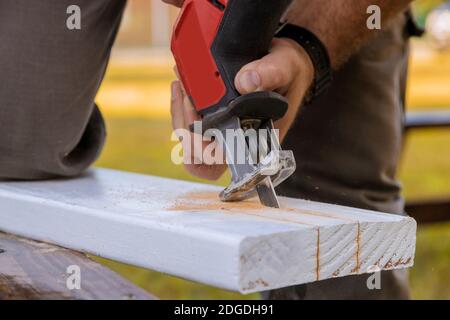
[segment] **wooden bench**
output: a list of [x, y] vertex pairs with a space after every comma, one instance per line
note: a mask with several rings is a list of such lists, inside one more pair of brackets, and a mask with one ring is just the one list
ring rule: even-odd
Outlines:
[[[336, 277], [409, 267], [413, 265], [416, 231], [416, 223], [413, 218], [295, 199], [281, 198], [282, 209], [263, 208], [256, 200], [239, 203], [221, 203], [218, 198], [220, 187], [102, 169], [96, 169], [77, 179], [35, 182], [0, 182], [0, 227], [1, 231], [83, 252], [158, 271], [222, 288], [247, 293], [262, 291]], [[129, 291], [136, 297], [148, 298], [121, 282], [111, 287], [111, 291], [117, 290], [116, 297]], [[18, 241], [14, 246], [22, 250], [34, 250], [32, 244]], [[77, 260], [77, 254], [62, 250], [60, 254], [67, 254], [84, 268], [89, 263]], [[9, 236], [1, 236], [0, 249], [8, 251]], [[92, 280], [98, 273], [100, 282], [106, 278], [103, 270], [92, 272]], [[0, 261], [0, 274], [5, 274], [4, 265]], [[26, 259], [17, 264], [29, 263]], [[42, 266], [37, 272], [45, 272]], [[54, 277], [50, 269], [48, 277]], [[37, 261], [28, 261], [36, 266]]]
[[[156, 298], [132, 284], [105, 267], [91, 260], [84, 254], [46, 243], [25, 239], [16, 236], [0, 233], [0, 300], [49, 299], [80, 299], [87, 300], [96, 299], [127, 300], [152, 300]], [[66, 285], [73, 273], [71, 266], [76, 266], [80, 268], [83, 281], [79, 289]]]

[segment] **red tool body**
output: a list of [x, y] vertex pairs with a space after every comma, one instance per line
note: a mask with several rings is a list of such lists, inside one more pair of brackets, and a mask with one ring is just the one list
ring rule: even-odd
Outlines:
[[[280, 24], [280, 20], [293, 0], [185, 0], [174, 29], [172, 40], [172, 50], [182, 83], [196, 110], [202, 117], [203, 131], [212, 128], [222, 130], [225, 134], [225, 129], [273, 129], [273, 122], [284, 116], [288, 107], [286, 99], [275, 92], [259, 92], [241, 96], [237, 91], [234, 84], [236, 75], [243, 66], [264, 56], [268, 53], [274, 35]], [[278, 184], [295, 170], [295, 163], [291, 155], [277, 147], [271, 154], [278, 170], [276, 174], [268, 174], [266, 168], [256, 165], [233, 163], [232, 159], [226, 158], [233, 175], [232, 185], [222, 193], [221, 198], [226, 201], [242, 200], [249, 197], [256, 188], [263, 203], [270, 206], [279, 206], [272, 184]], [[259, 151], [247, 144], [237, 147], [255, 158]], [[225, 148], [235, 148], [225, 144]]]
[[[221, 23], [224, 14], [224, 10], [222, 10], [211, 2], [207, 1], [203, 1], [187, 0], [179, 18], [177, 22], [172, 44], [172, 47], [180, 75], [187, 92], [191, 97], [195, 106], [198, 111], [204, 110], [218, 103], [225, 96], [227, 88], [222, 78], [211, 49]], [[225, 6], [228, 1], [222, 0]]]

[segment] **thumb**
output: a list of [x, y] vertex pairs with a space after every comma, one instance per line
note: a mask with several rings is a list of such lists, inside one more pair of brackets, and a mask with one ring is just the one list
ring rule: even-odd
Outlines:
[[298, 72], [299, 58], [295, 48], [290, 44], [279, 39], [275, 41], [270, 53], [261, 59], [250, 63], [243, 67], [238, 73], [235, 80], [236, 89], [242, 94], [246, 94], [259, 91], [285, 91], [294, 80]]

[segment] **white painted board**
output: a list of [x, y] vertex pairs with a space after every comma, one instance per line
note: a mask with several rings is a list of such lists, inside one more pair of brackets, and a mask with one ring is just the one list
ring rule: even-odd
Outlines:
[[211, 285], [244, 293], [250, 293], [348, 275], [372, 272], [378, 268], [386, 270], [410, 267], [413, 263], [415, 249], [416, 223], [412, 218], [295, 199], [281, 198], [282, 209], [263, 208], [256, 200], [239, 203], [221, 203], [217, 197], [221, 188], [207, 185], [96, 168], [78, 179], [35, 182], [0, 182], [0, 230], [26, 237], [47, 242]]

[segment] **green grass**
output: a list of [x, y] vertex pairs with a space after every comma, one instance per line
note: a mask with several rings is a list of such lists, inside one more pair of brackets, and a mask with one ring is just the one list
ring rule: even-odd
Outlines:
[[[170, 82], [173, 78], [171, 67], [140, 66], [118, 67], [113, 63], [109, 71], [99, 99], [105, 115], [109, 133], [105, 150], [96, 165], [116, 169], [186, 180], [197, 181], [184, 171], [183, 167], [172, 164], [170, 160], [170, 152], [175, 142], [170, 142], [171, 128], [167, 112]], [[434, 130], [414, 133], [406, 141], [405, 150], [400, 169], [400, 177], [404, 184], [404, 193], [407, 199], [418, 199], [450, 196], [450, 130]], [[413, 297], [419, 299], [450, 299], [450, 223], [419, 228], [417, 242], [417, 251], [415, 264], [410, 273]], [[132, 281], [163, 299], [255, 299], [257, 295], [243, 296], [150, 271], [101, 259], [100, 261]], [[411, 71], [409, 105], [416, 109], [450, 106], [450, 55], [436, 55], [423, 60], [413, 60]], [[134, 99], [123, 98], [118, 101], [117, 97], [124, 88], [129, 88], [123, 94], [129, 94]], [[158, 111], [152, 116], [152, 108]], [[110, 112], [118, 108], [121, 112]], [[226, 183], [226, 177], [219, 182]]]
[[410, 273], [411, 285], [414, 299], [450, 299], [450, 223], [445, 224], [418, 228], [417, 248], [415, 264]]
[[[450, 198], [450, 129], [437, 130], [417, 132], [409, 136], [407, 142], [400, 172], [401, 178], [404, 184], [404, 193], [407, 199]], [[417, 248], [415, 265], [411, 270], [410, 276], [413, 293], [413, 297], [417, 299], [450, 299], [450, 223], [419, 227], [417, 238]]]

